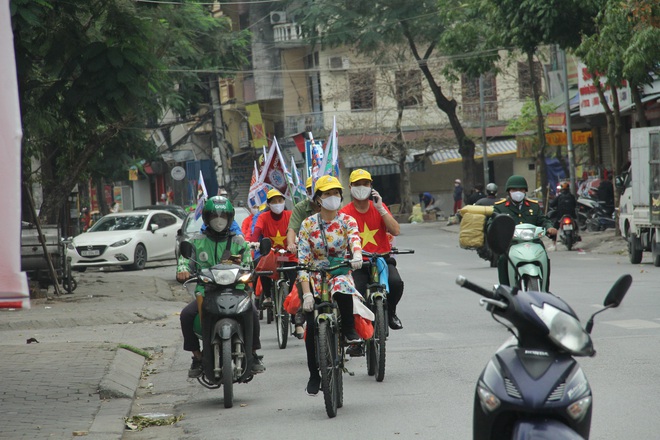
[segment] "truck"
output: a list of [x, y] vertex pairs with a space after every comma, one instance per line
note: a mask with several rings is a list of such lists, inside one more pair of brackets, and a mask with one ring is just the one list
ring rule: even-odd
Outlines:
[[639, 264], [642, 260], [643, 252], [651, 252], [653, 263], [656, 267], [660, 266], [660, 127], [631, 128], [630, 137], [630, 167], [628, 171], [616, 179], [616, 186], [622, 191], [619, 206], [619, 225], [622, 236], [628, 241], [628, 251], [629, 259], [632, 264]]

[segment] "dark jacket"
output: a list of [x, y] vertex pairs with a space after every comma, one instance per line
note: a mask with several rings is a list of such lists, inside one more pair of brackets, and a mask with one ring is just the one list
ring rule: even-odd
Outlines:
[[516, 204], [508, 197], [498, 201], [494, 205], [494, 212], [500, 214], [505, 214], [511, 216], [515, 220], [517, 224], [528, 223], [548, 229], [553, 227], [553, 222], [544, 215], [537, 202], [526, 198], [519, 204]]

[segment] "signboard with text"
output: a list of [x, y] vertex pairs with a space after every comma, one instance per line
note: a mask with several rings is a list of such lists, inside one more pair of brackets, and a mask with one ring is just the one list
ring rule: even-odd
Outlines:
[[[591, 75], [588, 71], [586, 65], [579, 63], [578, 68], [578, 85], [579, 97], [580, 115], [583, 116], [605, 113]], [[618, 89], [619, 108], [623, 108], [632, 105], [632, 100], [630, 88], [627, 81], [624, 86]], [[607, 77], [600, 77], [600, 83], [604, 89], [604, 95], [611, 108], [612, 105], [612, 92], [606, 84]]]

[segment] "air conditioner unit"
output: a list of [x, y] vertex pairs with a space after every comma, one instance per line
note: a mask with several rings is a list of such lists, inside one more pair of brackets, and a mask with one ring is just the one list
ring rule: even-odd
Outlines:
[[350, 62], [348, 57], [337, 56], [333, 56], [328, 59], [329, 70], [348, 70], [350, 66]]
[[281, 24], [286, 23], [287, 19], [285, 11], [274, 11], [270, 12], [270, 23], [273, 25]]
[[157, 147], [159, 147], [163, 145], [166, 141], [166, 140], [161, 130], [162, 129], [155, 129], [152, 134], [152, 138], [154, 141]]

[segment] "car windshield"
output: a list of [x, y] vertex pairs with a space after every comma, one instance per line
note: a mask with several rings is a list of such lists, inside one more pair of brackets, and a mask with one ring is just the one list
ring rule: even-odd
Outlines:
[[124, 230], [138, 230], [142, 228], [146, 220], [147, 215], [132, 215], [130, 216], [107, 216], [102, 218], [87, 231], [90, 232], [115, 231]]

